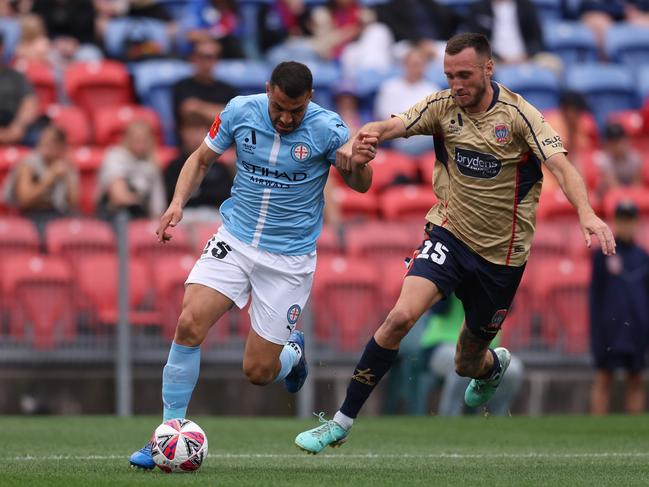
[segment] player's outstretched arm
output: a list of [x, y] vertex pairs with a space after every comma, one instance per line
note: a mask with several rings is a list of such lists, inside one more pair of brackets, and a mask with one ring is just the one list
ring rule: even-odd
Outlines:
[[614, 254], [616, 245], [614, 237], [608, 225], [597, 216], [590, 205], [585, 185], [581, 176], [575, 168], [569, 161], [563, 153], [556, 153], [544, 161], [550, 170], [557, 179], [563, 192], [577, 211], [580, 223], [586, 244], [590, 249], [591, 245], [591, 235], [596, 235], [601, 244], [604, 255], [610, 255]]
[[184, 164], [179, 175], [176, 185], [173, 198], [168, 208], [161, 217], [156, 233], [159, 242], [165, 243], [173, 237], [166, 232], [167, 228], [176, 226], [182, 219], [182, 209], [189, 199], [199, 186], [212, 163], [218, 158], [218, 154], [212, 151], [203, 141], [198, 149], [191, 154], [187, 159]]
[[[359, 132], [351, 141], [353, 146], [349, 152], [345, 152], [342, 147], [336, 151], [336, 167], [347, 185], [356, 191], [364, 193], [369, 190], [372, 180], [372, 168], [367, 164], [375, 157], [378, 143], [378, 139], [375, 133], [369, 133]], [[350, 166], [349, 170], [342, 169]]]

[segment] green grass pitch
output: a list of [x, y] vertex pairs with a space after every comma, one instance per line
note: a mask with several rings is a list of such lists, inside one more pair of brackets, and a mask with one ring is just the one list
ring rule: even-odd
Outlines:
[[613, 486], [620, 487], [649, 485], [649, 416], [604, 418], [577, 417], [509, 418], [481, 417], [449, 419], [436, 417], [401, 417], [361, 418], [356, 424], [347, 444], [314, 456], [305, 455], [294, 446], [293, 439], [301, 430], [315, 425], [317, 421], [299, 421], [294, 419], [205, 417], [194, 418], [206, 431], [209, 441], [209, 456], [199, 472], [188, 474], [165, 474], [161, 471], [145, 472], [130, 469], [126, 460], [131, 451], [142, 446], [159, 420], [153, 416], [124, 419], [109, 417], [0, 417], [1, 445], [0, 486], [59, 486], [63, 487], [134, 486], [302, 486], [463, 486]]

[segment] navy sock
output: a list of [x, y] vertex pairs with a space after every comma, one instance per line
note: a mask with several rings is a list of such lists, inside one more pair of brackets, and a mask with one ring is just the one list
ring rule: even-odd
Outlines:
[[476, 379], [480, 380], [490, 379], [492, 378], [501, 371], [501, 366], [500, 361], [497, 355], [492, 348], [488, 349], [491, 353], [493, 357], [493, 363], [491, 368], [486, 374]]
[[350, 418], [356, 418], [361, 408], [380, 380], [390, 368], [394, 362], [398, 354], [398, 350], [392, 350], [381, 347], [376, 342], [372, 336], [366, 347], [363, 354], [357, 365], [353, 376], [348, 387], [346, 397], [339, 411]]

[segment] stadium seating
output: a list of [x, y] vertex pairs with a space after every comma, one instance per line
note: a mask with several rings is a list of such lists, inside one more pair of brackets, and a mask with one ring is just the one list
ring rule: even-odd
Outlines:
[[531, 347], [533, 343], [534, 331], [533, 333], [534, 322], [538, 312], [535, 305], [535, 296], [532, 290], [531, 281], [534, 275], [532, 274], [529, 265], [524, 273], [514, 299], [501, 329], [502, 345], [509, 348], [519, 350]]
[[419, 224], [414, 225], [395, 222], [372, 221], [355, 225], [348, 229], [346, 233], [346, 244], [348, 255], [366, 258], [374, 262], [383, 264], [386, 260], [398, 260], [403, 267], [404, 258], [411, 256], [420, 243], [419, 239], [423, 226]]
[[[5, 182], [8, 175], [17, 162], [30, 152], [30, 148], [19, 146], [6, 146], [4, 147], [0, 146], [0, 189], [4, 187]], [[4, 207], [5, 202], [4, 198], [0, 198], [0, 214], [9, 212], [14, 210], [12, 209], [8, 209]]]
[[566, 255], [568, 251], [567, 238], [565, 231], [565, 226], [552, 221], [541, 220], [536, 227], [532, 244], [531, 251], [535, 256], [538, 255], [543, 257], [554, 256], [562, 256]]
[[71, 105], [66, 106], [53, 104], [49, 106], [46, 113], [49, 118], [59, 127], [65, 132], [67, 139], [69, 145], [74, 147], [83, 146], [90, 143], [91, 139], [91, 127], [85, 113], [78, 107]]
[[52, 348], [57, 343], [74, 340], [76, 333], [76, 325], [73, 302], [73, 284], [72, 275], [66, 262], [59, 257], [28, 255], [13, 255], [11, 259], [4, 260], [2, 267], [3, 293], [9, 304], [10, 320], [10, 336], [17, 340], [25, 340], [27, 333], [27, 329], [31, 327], [31, 343], [37, 349]]
[[61, 218], [48, 223], [45, 233], [45, 242], [48, 254], [61, 256], [67, 259], [73, 267], [89, 254], [106, 253], [113, 254], [116, 250], [116, 240], [112, 227], [107, 223], [101, 220], [80, 218]]
[[[334, 105], [333, 99], [331, 95], [331, 90], [339, 81], [341, 77], [340, 69], [334, 64], [329, 62], [322, 62], [313, 60], [305, 63], [311, 71], [313, 76], [313, 83], [314, 91], [313, 98], [315, 102], [326, 108], [333, 109]], [[261, 84], [256, 92], [261, 92], [265, 91], [265, 85]]]
[[430, 184], [426, 185], [400, 185], [389, 188], [380, 194], [380, 206], [382, 215], [387, 220], [411, 220], [418, 221], [423, 223], [426, 215], [431, 208], [437, 201]]
[[15, 216], [6, 217], [0, 217], [0, 261], [9, 260], [16, 254], [33, 254], [38, 252], [40, 244], [37, 230], [33, 222], [26, 218]]
[[214, 76], [218, 79], [234, 86], [242, 95], [265, 92], [265, 83], [270, 78], [271, 68], [267, 63], [260, 61], [228, 60], [220, 60], [214, 68]]
[[[171, 43], [170, 38], [167, 34], [167, 28], [164, 22], [156, 19], [144, 17], [119, 17], [112, 19], [107, 23], [104, 36], [104, 45], [108, 56], [119, 59], [130, 59], [151, 56], [168, 55], [171, 51]], [[132, 51], [137, 48], [137, 52]]]
[[58, 96], [56, 82], [53, 69], [50, 65], [44, 63], [40, 63], [20, 61], [14, 65], [15, 69], [23, 73], [35, 90], [39, 105], [39, 112], [46, 113], [49, 106], [57, 102]]
[[377, 267], [365, 259], [334, 257], [328, 259], [324, 258], [319, 261], [315, 276], [313, 291], [313, 300], [315, 312], [315, 334], [322, 342], [328, 343], [341, 351], [356, 351], [365, 343], [382, 318], [381, 291], [378, 284], [379, 276]]
[[620, 201], [628, 199], [632, 200], [638, 208], [639, 211], [642, 216], [649, 216], [649, 193], [645, 187], [622, 187], [614, 188], [608, 191], [604, 198], [603, 206], [605, 215], [610, 218], [614, 215], [614, 211], [616, 206]]
[[591, 63], [568, 66], [566, 74], [566, 87], [583, 93], [587, 98], [590, 106], [600, 127], [604, 125], [607, 116], [612, 112], [636, 108], [637, 102], [633, 77], [628, 69], [619, 65], [599, 63]]
[[552, 52], [561, 58], [565, 66], [570, 66], [576, 63], [592, 62], [597, 61], [598, 57], [597, 45], [594, 34], [590, 29], [580, 22], [560, 21], [551, 21], [543, 24], [544, 40], [546, 47]]
[[336, 229], [329, 225], [325, 224], [322, 229], [322, 231], [316, 243], [318, 256], [329, 256], [338, 255], [341, 251], [340, 238], [337, 229]]
[[21, 36], [21, 28], [19, 23], [16, 19], [7, 17], [0, 17], [0, 34], [3, 38], [4, 50], [2, 54], [3, 62], [8, 63], [13, 58], [15, 50]]
[[373, 192], [364, 193], [360, 193], [345, 186], [339, 186], [334, 189], [333, 193], [333, 197], [339, 204], [343, 217], [347, 219], [360, 218], [377, 218], [379, 211], [378, 200]]
[[[116, 325], [118, 318], [118, 260], [115, 254], [92, 254], [79, 261], [75, 267], [75, 282], [76, 286], [75, 303], [80, 313], [87, 317], [87, 322], [91, 325]], [[129, 300], [129, 322], [134, 325], [152, 325], [159, 326], [160, 318], [159, 313], [152, 306], [153, 296], [150, 276], [144, 263], [141, 259], [130, 257], [128, 264], [129, 282], [128, 286]]]
[[531, 0], [536, 8], [539, 20], [543, 23], [552, 21], [556, 21], [560, 19], [562, 15], [562, 0]]
[[132, 121], [143, 121], [151, 126], [159, 144], [163, 144], [163, 135], [160, 121], [155, 111], [149, 108], [135, 105], [124, 105], [120, 106], [109, 106], [98, 108], [94, 111], [93, 117], [95, 140], [96, 144], [103, 146], [119, 143], [126, 128]]
[[537, 217], [539, 221], [546, 219], [553, 219], [557, 220], [564, 219], [572, 219], [576, 221], [577, 216], [576, 211], [563, 192], [559, 188], [558, 190], [542, 192], [539, 202]]
[[165, 142], [172, 146], [176, 140], [175, 129], [175, 118], [172, 105], [172, 87], [176, 82], [193, 74], [193, 66], [185, 61], [166, 59], [164, 60], [152, 60], [139, 62], [133, 68], [134, 83], [137, 95], [144, 105], [156, 111], [162, 123], [165, 137]]
[[97, 175], [102, 163], [105, 152], [103, 148], [91, 147], [80, 147], [72, 151], [72, 158], [80, 174], [80, 208], [85, 215], [92, 215], [95, 213], [96, 199]]
[[606, 53], [609, 59], [614, 62], [622, 63], [632, 68], [649, 64], [649, 28], [623, 23], [615, 23], [606, 31], [605, 44]]
[[64, 82], [65, 91], [72, 102], [82, 108], [91, 120], [95, 111], [102, 107], [127, 105], [133, 103], [133, 98], [128, 71], [124, 65], [115, 61], [107, 60], [99, 62], [78, 62], [73, 64], [66, 70]]
[[436, 156], [434, 151], [429, 151], [419, 156], [418, 161], [419, 171], [420, 175], [420, 179], [423, 185], [428, 184], [432, 184], [435, 165], [436, 160]]
[[551, 70], [528, 62], [527, 64], [498, 66], [495, 72], [496, 80], [515, 92], [518, 93], [540, 110], [545, 110], [554, 108], [558, 106], [559, 90], [559, 81], [555, 73]]
[[614, 112], [609, 115], [608, 122], [618, 123], [623, 126], [627, 135], [633, 139], [638, 139], [646, 135], [645, 132], [644, 122], [642, 114], [639, 110], [623, 110], [625, 111]]
[[407, 182], [411, 183], [417, 181], [418, 169], [415, 161], [406, 154], [395, 151], [382, 149], [378, 151], [372, 163], [373, 172], [371, 189], [380, 191], [389, 186], [396, 183], [402, 184]]

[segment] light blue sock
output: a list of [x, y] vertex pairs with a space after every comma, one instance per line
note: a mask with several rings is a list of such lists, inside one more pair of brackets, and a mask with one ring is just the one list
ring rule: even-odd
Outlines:
[[165, 421], [176, 418], [185, 418], [188, 404], [192, 393], [198, 379], [200, 367], [200, 347], [190, 347], [177, 344], [174, 341], [171, 346], [167, 362], [164, 368], [163, 373], [162, 395], [164, 408], [163, 421]]
[[281, 369], [276, 377], [273, 382], [279, 382], [285, 378], [290, 372], [293, 367], [300, 361], [301, 355], [297, 348], [292, 344], [285, 345], [280, 354]]

